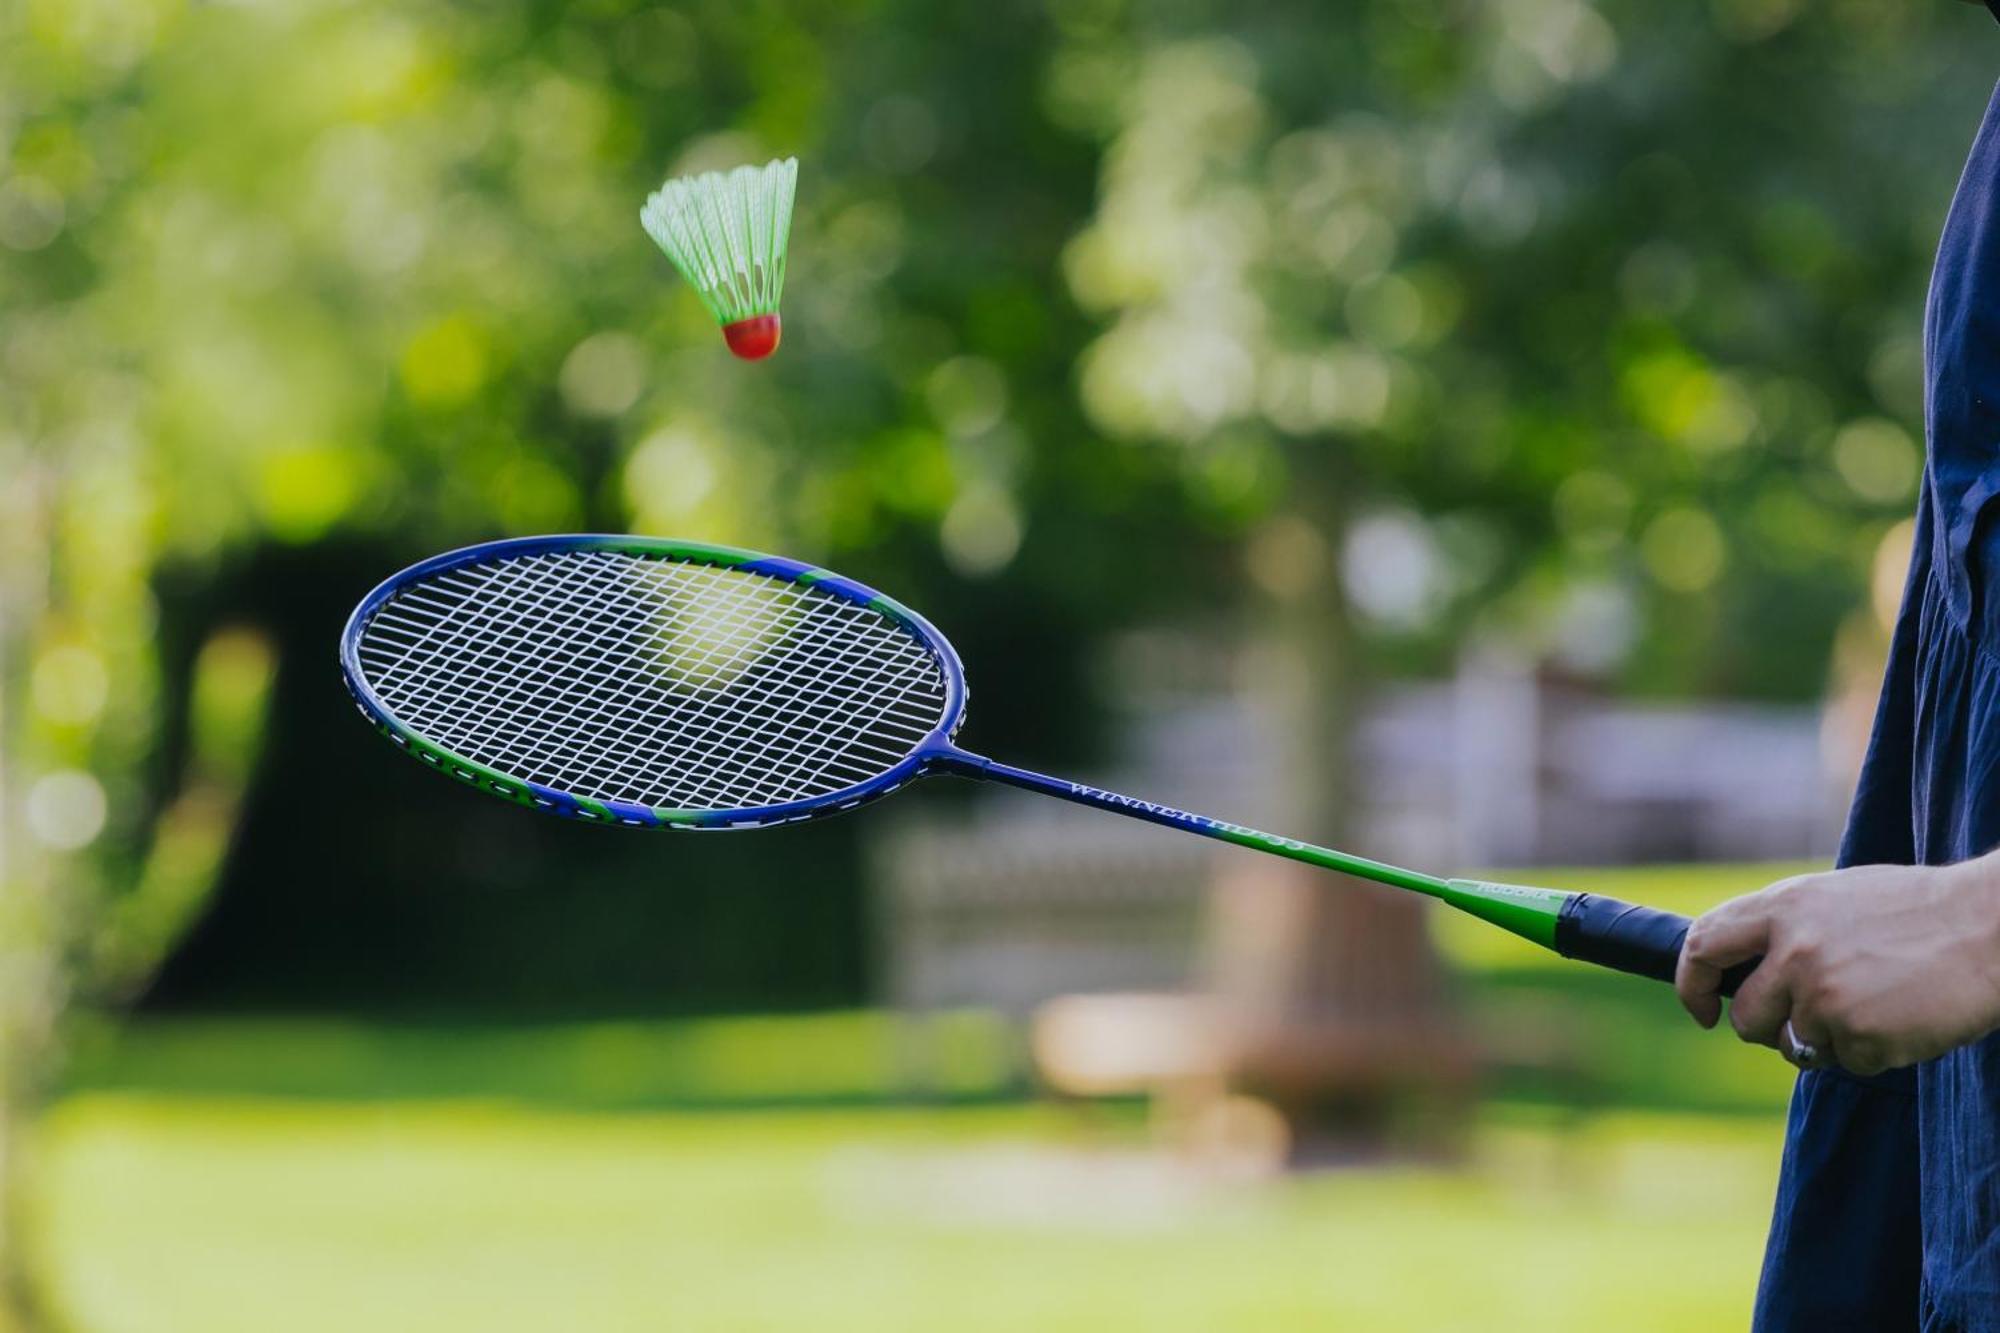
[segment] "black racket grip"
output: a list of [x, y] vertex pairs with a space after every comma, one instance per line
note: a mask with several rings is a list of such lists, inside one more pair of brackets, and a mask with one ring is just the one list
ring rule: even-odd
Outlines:
[[[1555, 948], [1562, 956], [1669, 983], [1673, 981], [1684, 941], [1692, 922], [1689, 917], [1587, 893], [1574, 895], [1561, 908], [1555, 925]], [[1731, 996], [1762, 960], [1757, 957], [1725, 970], [1719, 989], [1720, 995]]]

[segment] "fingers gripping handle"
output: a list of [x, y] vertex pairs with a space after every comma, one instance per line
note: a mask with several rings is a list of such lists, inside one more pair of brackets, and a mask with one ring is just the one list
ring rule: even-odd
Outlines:
[[[1592, 894], [1577, 894], [1564, 904], [1555, 924], [1555, 947], [1560, 955], [1617, 970], [1672, 983], [1691, 918]], [[1762, 959], [1752, 959], [1725, 970], [1718, 993], [1731, 996]]]

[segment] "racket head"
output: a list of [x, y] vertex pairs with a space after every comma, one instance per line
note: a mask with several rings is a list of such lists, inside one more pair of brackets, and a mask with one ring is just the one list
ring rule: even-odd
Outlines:
[[[866, 585], [797, 560], [715, 544], [615, 534], [573, 534], [498, 540], [457, 549], [414, 564], [380, 583], [354, 608], [341, 635], [343, 681], [361, 714], [392, 743], [440, 772], [505, 800], [559, 816], [605, 825], [700, 830], [751, 828], [824, 817], [885, 796], [951, 753], [968, 699], [962, 666], [951, 644], [924, 617]], [[891, 702], [894, 715], [857, 728], [857, 748], [820, 737], [811, 759], [827, 759], [812, 777], [732, 780], [689, 730], [678, 701], [694, 708], [717, 680], [690, 679], [689, 672], [718, 676], [705, 645], [691, 667], [681, 656], [666, 662], [681, 673], [662, 694], [652, 658], [633, 666], [630, 635], [619, 642], [626, 679], [605, 683], [606, 661], [577, 651], [566, 620], [602, 615], [602, 599], [618, 602], [618, 569], [637, 579], [638, 614], [686, 612], [673, 595], [725, 588], [735, 601], [720, 615], [731, 665], [764, 634], [766, 651], [738, 669], [733, 684], [759, 669], [806, 622], [805, 651], [825, 654], [827, 640], [863, 642], [893, 659], [901, 693]], [[647, 782], [634, 772], [583, 772], [486, 737], [436, 701], [469, 678], [485, 693], [457, 703], [535, 725], [552, 707], [601, 711], [609, 689], [626, 708], [629, 691], [651, 691], [648, 742], [657, 746], [661, 726], [680, 738]], [[786, 746], [815, 721], [772, 703], [767, 675], [752, 719]], [[427, 616], [447, 589], [464, 624], [433, 636], [428, 649], [405, 611]], [[671, 768], [681, 762], [700, 765], [701, 777], [679, 785], [708, 799], [660, 801], [647, 794], [673, 785]], [[551, 571], [587, 565], [597, 570], [544, 602], [532, 588]], [[531, 587], [477, 604], [467, 591], [512, 572]], [[697, 719], [727, 761], [730, 736]], [[694, 589], [661, 588], [689, 570]], [[710, 690], [707, 715], [721, 696]], [[714, 799], [725, 785], [732, 799]]]

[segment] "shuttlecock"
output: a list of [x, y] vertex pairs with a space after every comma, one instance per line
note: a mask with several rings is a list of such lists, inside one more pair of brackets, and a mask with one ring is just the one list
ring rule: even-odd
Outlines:
[[779, 345], [781, 330], [778, 308], [784, 276], [797, 173], [795, 157], [765, 164], [668, 180], [646, 200], [641, 212], [642, 225], [699, 295], [720, 326], [730, 351], [752, 361], [770, 355]]

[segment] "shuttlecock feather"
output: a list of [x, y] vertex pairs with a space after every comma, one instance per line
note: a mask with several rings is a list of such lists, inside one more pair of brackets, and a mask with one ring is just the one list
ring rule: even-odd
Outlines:
[[783, 284], [797, 173], [797, 159], [787, 158], [764, 165], [669, 179], [648, 198], [640, 213], [643, 226], [698, 294], [717, 321], [732, 352], [746, 359], [760, 359], [775, 350], [782, 335], [778, 307]]

